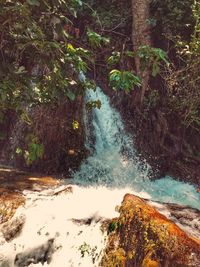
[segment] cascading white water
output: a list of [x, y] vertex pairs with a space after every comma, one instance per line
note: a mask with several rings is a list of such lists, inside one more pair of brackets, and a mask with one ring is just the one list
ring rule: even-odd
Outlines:
[[[151, 169], [146, 162], [141, 162], [137, 156], [132, 139], [125, 131], [123, 123], [119, 113], [110, 105], [108, 96], [105, 95], [101, 89], [97, 87], [95, 91], [91, 90], [87, 91], [86, 101], [100, 100], [102, 105], [100, 109], [93, 109], [92, 131], [91, 136], [95, 136], [95, 143], [94, 145], [89, 141], [92, 139], [88, 139], [86, 146], [90, 148], [93, 146], [93, 153], [82, 165], [79, 172], [75, 173], [74, 178], [74, 182], [80, 184], [88, 186], [93, 185], [105, 185], [109, 187], [120, 188], [127, 187], [128, 186], [138, 192], [142, 191], [148, 193], [152, 199], [159, 201], [188, 205], [192, 207], [200, 209], [200, 194], [196, 191], [194, 186], [186, 183], [175, 180], [170, 177], [165, 177], [156, 181], [152, 181], [147, 177]], [[86, 125], [87, 129], [90, 126]]]
[[92, 151], [92, 155], [81, 165], [80, 171], [75, 173], [73, 179], [75, 183], [86, 185], [105, 185], [109, 187], [122, 187], [132, 185], [133, 181], [138, 189], [140, 188], [141, 181], [146, 181], [150, 167], [146, 164], [141, 164], [136, 156], [131, 138], [126, 134], [122, 120], [119, 113], [111, 107], [107, 96], [97, 87], [95, 91], [89, 89], [86, 96], [86, 101], [101, 100], [101, 109], [93, 109], [92, 126], [89, 133], [88, 130], [90, 127], [87, 119], [86, 124], [87, 131], [90, 136], [87, 140], [86, 147]]
[[40, 192], [32, 192], [28, 191], [24, 192], [26, 199], [26, 203], [25, 207], [19, 208], [11, 222], [0, 227], [0, 267], [23, 267], [27, 266], [70, 267], [93, 267], [98, 266], [106, 243], [106, 233], [101, 231], [101, 225], [108, 219], [118, 216], [118, 214], [115, 210], [116, 205], [120, 205], [124, 195], [127, 193], [132, 193], [141, 197], [167, 202], [173, 202], [186, 205], [200, 209], [200, 196], [192, 185], [176, 181], [169, 177], [164, 178], [156, 181], [152, 181], [147, 177], [151, 169], [145, 162], [140, 162], [133, 145], [132, 139], [125, 131], [122, 120], [118, 112], [110, 106], [109, 99], [98, 87], [96, 91], [88, 90], [86, 97], [86, 101], [90, 101], [99, 99], [102, 104], [101, 109], [94, 109], [92, 112], [92, 125], [90, 128], [87, 115], [85, 119], [88, 136], [86, 145], [91, 151], [90, 157], [83, 162], [79, 171], [74, 174], [73, 183], [73, 193], [69, 193], [57, 195], [57, 191], [61, 191], [68, 186], [66, 184], [58, 188]]
[[[102, 232], [101, 227], [104, 220], [119, 216], [115, 209], [116, 205], [119, 205], [123, 197], [128, 189], [114, 190], [109, 190], [105, 187], [93, 188], [82, 188], [78, 186], [73, 186], [73, 193], [68, 193], [55, 196], [55, 190], [51, 189], [40, 193], [36, 192], [23, 192], [26, 196], [26, 203], [25, 207], [19, 208], [13, 219], [8, 224], [4, 224], [0, 232], [0, 267], [24, 267], [28, 266], [71, 267], [78, 267], [76, 266], [87, 267], [98, 266], [106, 243], [106, 233]], [[24, 225], [21, 234], [19, 229], [21, 224]], [[12, 238], [11, 238], [15, 230], [19, 232]], [[59, 191], [66, 187], [65, 186], [56, 189]]]

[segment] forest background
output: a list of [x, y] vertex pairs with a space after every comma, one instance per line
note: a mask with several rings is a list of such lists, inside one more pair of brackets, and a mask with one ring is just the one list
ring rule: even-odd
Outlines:
[[[18, 1], [0, 0], [0, 132], [1, 162], [5, 164], [9, 163], [17, 167], [47, 173], [67, 173], [78, 168], [82, 159], [90, 153], [84, 148], [84, 130], [82, 116], [84, 102], [83, 98], [86, 88], [94, 89], [96, 84], [102, 87], [111, 98], [112, 103], [121, 113], [126, 124], [127, 130], [133, 134], [136, 146], [142, 158], [146, 158], [156, 171], [154, 176], [158, 177], [167, 174], [175, 176], [199, 185], [200, 161], [200, 87], [200, 2], [192, 0], [173, 1], [149, 0], [120, 0], [88, 1], [74, 0], [24, 0]], [[100, 108], [101, 104], [98, 100], [87, 103], [87, 109]], [[88, 78], [84, 81], [78, 77], [82, 71]]]

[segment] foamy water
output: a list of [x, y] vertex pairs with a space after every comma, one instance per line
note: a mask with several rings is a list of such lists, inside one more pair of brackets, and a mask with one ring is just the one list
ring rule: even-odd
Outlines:
[[[46, 265], [54, 267], [71, 266], [75, 267], [80, 266], [88, 267], [93, 266], [97, 266], [101, 259], [102, 253], [106, 243], [106, 232], [102, 231], [102, 223], [106, 220], [119, 216], [116, 210], [116, 206], [121, 204], [124, 195], [128, 192], [136, 193], [127, 188], [113, 190], [103, 187], [95, 188], [91, 187], [87, 188], [83, 188], [78, 186], [73, 186], [73, 193], [66, 193], [56, 196], [51, 194], [54, 192], [52, 190], [41, 193], [26, 192], [27, 201], [25, 207], [19, 208], [12, 221], [14, 221], [18, 218], [25, 221], [21, 234], [10, 242], [6, 242], [3, 236], [1, 236], [0, 243], [0, 261], [6, 266], [12, 267], [17, 266], [42, 266], [42, 261]], [[141, 192], [140, 196], [147, 197], [147, 195]], [[56, 190], [63, 190], [63, 186]]]

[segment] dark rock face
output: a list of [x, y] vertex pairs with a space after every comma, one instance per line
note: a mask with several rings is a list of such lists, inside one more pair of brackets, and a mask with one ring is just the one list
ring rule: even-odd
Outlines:
[[[85, 155], [84, 140], [85, 142], [83, 123], [82, 118], [83, 104], [83, 100], [81, 96], [73, 102], [68, 101], [64, 101], [55, 106], [47, 107], [42, 107], [38, 108], [34, 115], [36, 134], [41, 142], [44, 146], [45, 153], [43, 158], [33, 164], [32, 169], [36, 171], [40, 171], [44, 173], [67, 173], [71, 170], [76, 170], [79, 166], [81, 162]], [[79, 124], [79, 128], [75, 130], [73, 129], [72, 124], [75, 119]]]
[[169, 267], [188, 267], [190, 266], [195, 267], [200, 266], [200, 239], [195, 238], [188, 235], [175, 224], [143, 200], [133, 195], [125, 195], [120, 211], [120, 215], [118, 219], [114, 220], [116, 230], [110, 233], [107, 248], [102, 260], [102, 266], [109, 267], [113, 266], [140, 267], [138, 266], [145, 267], [149, 266], [156, 267], [160, 267], [164, 266]]
[[36, 264], [40, 262], [43, 264], [46, 263], [44, 262], [50, 263], [53, 252], [54, 251], [53, 246], [54, 239], [49, 239], [48, 242], [34, 249], [29, 250], [22, 253], [17, 254], [15, 260], [15, 266], [18, 267], [25, 267], [30, 265], [31, 263]]
[[[29, 125], [16, 116], [14, 118], [10, 123], [11, 125], [5, 129], [6, 137], [1, 143], [0, 152], [0, 163], [33, 172], [50, 173], [69, 173], [71, 169], [76, 170], [79, 166], [86, 153], [84, 146], [85, 139], [82, 119], [83, 103], [83, 97], [77, 97], [77, 99], [73, 102], [66, 99], [62, 99], [57, 103], [49, 105], [37, 106], [31, 109], [28, 115], [33, 123]], [[42, 158], [38, 158], [27, 167], [24, 154], [16, 154], [17, 147], [23, 151], [28, 150], [28, 144], [31, 143], [31, 136], [35, 136], [38, 143], [44, 145], [44, 154]], [[77, 121], [79, 125], [78, 129], [73, 129], [72, 125], [73, 121]]]

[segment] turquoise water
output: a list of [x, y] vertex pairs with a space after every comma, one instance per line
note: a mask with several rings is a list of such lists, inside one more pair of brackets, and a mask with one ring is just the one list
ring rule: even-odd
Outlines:
[[134, 147], [133, 139], [130, 135], [126, 133], [123, 122], [120, 115], [110, 104], [109, 97], [105, 95], [101, 89], [97, 86], [96, 91], [91, 90], [87, 90], [86, 101], [100, 100], [102, 105], [100, 109], [94, 109], [91, 111], [85, 111], [86, 143], [86, 147], [91, 151], [91, 155], [83, 162], [79, 171], [74, 174], [74, 183], [86, 186], [105, 186], [115, 188], [120, 188], [131, 187], [134, 191], [141, 192], [146, 192], [154, 200], [165, 202], [181, 204], [200, 209], [200, 194], [198, 193], [193, 185], [175, 180], [170, 177], [164, 177], [158, 180], [152, 181], [148, 178], [152, 168], [145, 162], [140, 160]]

